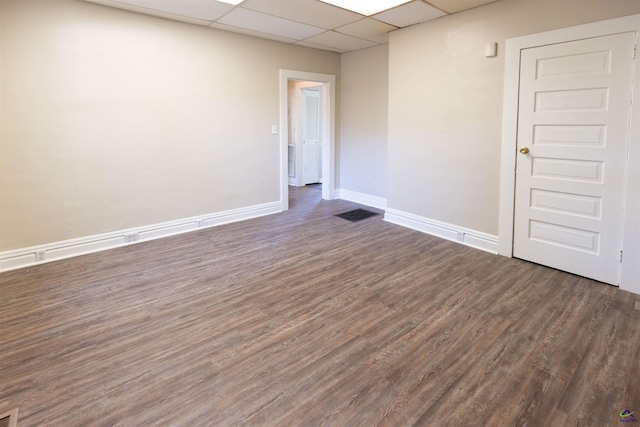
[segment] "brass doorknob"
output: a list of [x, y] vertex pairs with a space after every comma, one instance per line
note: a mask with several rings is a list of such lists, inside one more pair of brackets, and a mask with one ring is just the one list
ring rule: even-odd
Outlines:
[[519, 149], [520, 153], [525, 154], [529, 153], [529, 148], [525, 146]]

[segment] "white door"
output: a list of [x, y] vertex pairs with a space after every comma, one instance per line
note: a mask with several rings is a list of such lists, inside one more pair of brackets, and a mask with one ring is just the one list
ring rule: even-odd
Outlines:
[[320, 149], [321, 147], [321, 119], [320, 115], [321, 111], [320, 94], [319, 89], [302, 89], [303, 106], [302, 111], [302, 176], [303, 184], [320, 183], [321, 153]]
[[517, 156], [514, 231], [514, 256], [614, 285], [619, 284], [627, 158], [635, 33], [623, 33], [614, 35], [527, 49], [521, 52], [521, 66]]

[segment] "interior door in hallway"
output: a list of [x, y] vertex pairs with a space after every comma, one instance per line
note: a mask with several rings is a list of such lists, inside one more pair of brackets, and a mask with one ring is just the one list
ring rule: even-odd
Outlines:
[[607, 36], [527, 49], [521, 52], [518, 129], [514, 231], [514, 256], [614, 285], [619, 285], [625, 192], [635, 33], [623, 33]]
[[316, 88], [306, 88], [302, 90], [303, 105], [302, 112], [302, 172], [303, 184], [320, 183], [321, 157], [321, 114], [320, 91]]

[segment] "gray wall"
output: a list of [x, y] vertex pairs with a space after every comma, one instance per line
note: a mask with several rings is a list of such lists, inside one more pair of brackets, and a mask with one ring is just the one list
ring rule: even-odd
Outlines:
[[382, 198], [386, 198], [387, 174], [387, 129], [388, 107], [388, 44], [342, 55], [341, 94], [341, 114], [339, 164], [340, 188]]
[[1, 0], [0, 5], [1, 92], [0, 189], [0, 251], [14, 249], [278, 201], [280, 197], [279, 135], [271, 135], [271, 125], [279, 123], [279, 68], [340, 75], [340, 54], [290, 45], [137, 14], [73, 0]]
[[[397, 210], [494, 235], [498, 235], [499, 179], [504, 73], [504, 48], [506, 38], [529, 34], [617, 17], [640, 13], [640, 0], [503, 0], [485, 6], [390, 33], [389, 75], [388, 206]], [[489, 42], [498, 42], [500, 54], [495, 58], [484, 58], [484, 45]]]

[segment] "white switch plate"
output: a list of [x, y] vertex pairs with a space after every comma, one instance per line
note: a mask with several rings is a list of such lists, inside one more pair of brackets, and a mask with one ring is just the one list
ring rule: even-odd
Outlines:
[[492, 57], [496, 57], [497, 55], [497, 43], [493, 42], [492, 42], [485, 44], [485, 57], [489, 58]]
[[272, 125], [271, 131], [272, 135], [276, 135], [278, 132], [278, 126], [276, 125]]

